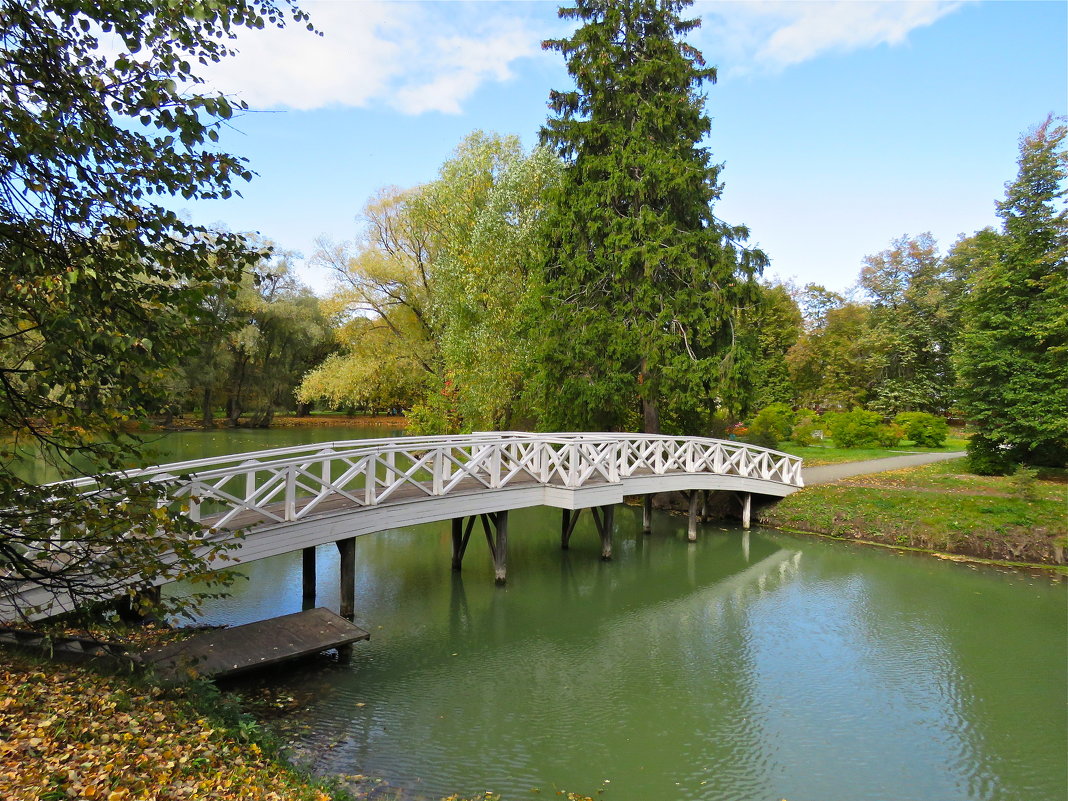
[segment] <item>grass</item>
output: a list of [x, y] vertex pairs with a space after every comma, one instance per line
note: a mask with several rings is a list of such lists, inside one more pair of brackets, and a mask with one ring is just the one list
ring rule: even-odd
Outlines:
[[829, 444], [823, 445], [801, 446], [789, 441], [780, 444], [776, 450], [802, 457], [806, 466], [814, 466], [876, 459], [899, 455], [903, 453], [935, 453], [965, 451], [967, 444], [967, 438], [957, 436], [948, 438], [943, 446], [938, 448], [926, 448], [915, 446], [910, 440], [904, 440], [893, 448], [840, 448]]
[[1063, 564], [1068, 535], [1066, 471], [1045, 471], [1034, 481], [1012, 477], [986, 477], [967, 474], [963, 458], [930, 465], [855, 478], [809, 488], [785, 499], [765, 512], [764, 521], [774, 526], [884, 544], [990, 559], [1050, 565]]

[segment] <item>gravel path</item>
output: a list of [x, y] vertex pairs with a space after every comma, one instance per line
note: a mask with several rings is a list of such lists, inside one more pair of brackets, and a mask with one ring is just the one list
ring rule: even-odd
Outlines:
[[926, 453], [906, 454], [872, 460], [834, 464], [802, 468], [802, 476], [806, 486], [829, 483], [854, 476], [889, 471], [967, 456], [965, 452], [947, 452], [945, 453]]

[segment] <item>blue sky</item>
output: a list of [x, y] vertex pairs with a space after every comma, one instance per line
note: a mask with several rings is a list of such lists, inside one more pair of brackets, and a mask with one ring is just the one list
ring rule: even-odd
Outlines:
[[[1068, 4], [1060, 2], [921, 0], [902, 2], [751, 0], [744, 2], [696, 2], [690, 12], [705, 22], [689, 39], [719, 71], [719, 83], [706, 89], [712, 129], [707, 145], [724, 167], [725, 193], [715, 210], [718, 218], [747, 225], [773, 262], [766, 275], [845, 290], [855, 281], [864, 256], [885, 249], [893, 237], [931, 231], [945, 248], [958, 236], [997, 222], [993, 205], [1015, 174], [1019, 135], [1051, 113], [1064, 116], [1068, 102]], [[197, 223], [221, 223], [236, 231], [258, 231], [284, 248], [311, 257], [320, 235], [339, 242], [355, 236], [361, 206], [378, 187], [411, 186], [430, 180], [464, 135], [476, 129], [518, 135], [531, 146], [545, 117], [548, 90], [571, 85], [559, 54], [540, 50], [541, 39], [568, 33], [554, 2], [383, 2], [338, 0], [301, 3], [325, 35], [317, 38], [300, 29], [243, 33], [237, 44], [241, 54], [207, 75], [212, 86], [246, 99], [254, 111], [237, 119], [223, 137], [224, 147], [249, 158], [259, 176], [243, 190], [244, 198], [182, 206]], [[319, 293], [329, 292], [331, 277], [303, 260], [299, 274]]]

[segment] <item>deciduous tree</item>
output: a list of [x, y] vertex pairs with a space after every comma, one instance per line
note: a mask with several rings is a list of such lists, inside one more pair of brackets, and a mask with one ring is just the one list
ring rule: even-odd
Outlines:
[[125, 465], [137, 455], [134, 441], [123, 433], [124, 416], [138, 411], [131, 403], [163, 366], [173, 365], [190, 342], [188, 324], [209, 286], [235, 281], [260, 255], [237, 234], [212, 234], [180, 218], [162, 202], [166, 197], [225, 199], [251, 174], [244, 160], [217, 149], [218, 127], [243, 105], [221, 95], [200, 91], [194, 66], [225, 58], [237, 29], [308, 19], [287, 0], [235, 0], [225, 3], [158, 3], [147, 0], [45, 2], [41, 0], [0, 1], [0, 315], [0, 427], [12, 436], [0, 459], [0, 589], [10, 591], [29, 580], [62, 597], [105, 598], [130, 583], [155, 575], [173, 576], [205, 565], [182, 519], [155, 504], [162, 488], [102, 477], [97, 494], [83, 495], [70, 487], [39, 487], [20, 479], [14, 467], [19, 450], [44, 451], [71, 470], [96, 472]]

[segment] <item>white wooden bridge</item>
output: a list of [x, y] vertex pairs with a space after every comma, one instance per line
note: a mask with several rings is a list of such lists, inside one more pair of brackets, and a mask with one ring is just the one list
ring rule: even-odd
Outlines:
[[[260, 451], [158, 466], [126, 473], [132, 478], [169, 482], [172, 498], [214, 538], [232, 538], [241, 531], [240, 548], [227, 554], [233, 562], [250, 561], [297, 550], [304, 552], [304, 602], [315, 601], [314, 547], [334, 541], [341, 554], [342, 615], [353, 617], [355, 536], [446, 519], [453, 520], [452, 568], [459, 569], [476, 520], [480, 520], [490, 547], [498, 583], [505, 581], [509, 510], [537, 506], [562, 508], [561, 545], [566, 549], [581, 509], [591, 508], [601, 538], [603, 558], [610, 558], [614, 506], [629, 496], [644, 496], [645, 530], [650, 530], [652, 494], [677, 491], [689, 493], [690, 539], [695, 539], [699, 503], [712, 491], [734, 492], [741, 505], [743, 524], [748, 527], [752, 495], [782, 497], [802, 487], [801, 458], [755, 446], [706, 438], [632, 434], [495, 432], [468, 435], [343, 441]], [[13, 618], [13, 604], [40, 609], [32, 616], [42, 618], [69, 609], [70, 599], [47, 597], [42, 589], [29, 586], [0, 601], [0, 619]], [[91, 490], [92, 478], [76, 482]]]

